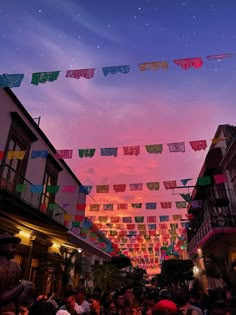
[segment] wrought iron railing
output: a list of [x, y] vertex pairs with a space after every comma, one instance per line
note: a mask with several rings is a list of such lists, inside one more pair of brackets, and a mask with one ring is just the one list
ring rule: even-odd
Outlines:
[[220, 233], [224, 233], [228, 230], [230, 232], [232, 228], [236, 230], [236, 215], [228, 214], [227, 215], [221, 214], [213, 214], [215, 215], [210, 215], [210, 217], [204, 221], [197, 231], [191, 239], [188, 245], [188, 252], [192, 253], [191, 252], [196, 249], [196, 248], [200, 243], [211, 232]]
[[0, 165], [0, 191], [5, 190], [9, 193], [15, 196], [24, 202], [38, 211], [43, 213], [57, 222], [63, 225], [64, 223], [64, 214], [67, 212], [51, 198], [47, 194], [43, 193], [38, 193], [30, 191], [33, 184], [21, 175], [14, 170], [13, 168], [8, 165]]

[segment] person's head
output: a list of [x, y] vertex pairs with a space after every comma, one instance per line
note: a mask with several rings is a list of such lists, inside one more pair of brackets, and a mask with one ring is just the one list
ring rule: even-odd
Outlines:
[[118, 308], [123, 308], [125, 302], [125, 298], [124, 293], [123, 291], [119, 291], [115, 294], [115, 298], [117, 305]]
[[107, 305], [106, 314], [109, 315], [116, 315], [117, 313], [117, 307], [114, 301], [109, 301], [111, 302]]
[[75, 302], [76, 304], [75, 296], [75, 292], [71, 290], [67, 290], [64, 295], [64, 303], [68, 312], [72, 312], [75, 308]]
[[180, 310], [182, 306], [183, 307], [186, 306], [189, 302], [189, 293], [187, 289], [183, 288], [179, 289], [175, 292], [175, 301], [179, 307]]
[[125, 299], [130, 300], [132, 300], [134, 297], [133, 289], [131, 287], [127, 287], [126, 289], [125, 287], [124, 295]]
[[150, 293], [146, 294], [144, 301], [147, 308], [152, 308], [154, 306], [155, 296], [153, 293]]
[[33, 301], [29, 300], [23, 300], [20, 302], [19, 309], [19, 315], [28, 315], [29, 313], [29, 309], [31, 305], [32, 307]]
[[100, 309], [101, 303], [100, 305], [100, 300], [96, 295], [92, 295], [88, 300], [89, 304], [90, 304], [90, 308], [91, 310], [95, 310], [95, 311]]
[[76, 295], [76, 301], [77, 301], [79, 305], [83, 303], [85, 300], [85, 291], [83, 290], [79, 290]]
[[6, 257], [9, 260], [15, 257], [17, 245], [21, 242], [21, 239], [17, 237], [13, 236], [12, 237], [9, 233], [5, 232], [5, 233], [0, 234], [0, 255], [2, 255]]
[[100, 299], [101, 297], [102, 292], [101, 288], [96, 287], [95, 289], [94, 287], [93, 294], [93, 295]]
[[178, 310], [176, 304], [170, 300], [162, 300], [158, 302], [155, 307], [155, 315], [176, 315], [178, 314]]
[[29, 308], [29, 312], [28, 315], [43, 315], [41, 314], [48, 315], [56, 315], [56, 309], [53, 305], [52, 303], [45, 301], [41, 301], [34, 304]]
[[165, 300], [171, 299], [171, 295], [169, 291], [167, 289], [163, 289], [159, 292], [159, 296], [158, 296], [160, 300], [164, 299]]

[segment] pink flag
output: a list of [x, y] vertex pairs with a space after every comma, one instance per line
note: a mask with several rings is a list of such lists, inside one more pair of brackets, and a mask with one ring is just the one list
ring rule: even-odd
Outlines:
[[86, 69], [72, 70], [68, 70], [66, 73], [66, 77], [68, 77], [78, 79], [82, 77], [88, 79], [90, 79], [94, 77], [95, 68], [91, 68], [93, 69]]
[[74, 185], [64, 185], [62, 189], [62, 192], [65, 192], [74, 193], [76, 186]]
[[172, 181], [165, 181], [163, 182], [165, 189], [172, 189], [176, 188], [176, 181], [174, 180]]
[[193, 150], [196, 151], [205, 150], [207, 148], [207, 144], [206, 140], [198, 140], [196, 141], [191, 141], [189, 142]]
[[56, 157], [58, 159], [70, 159], [72, 158], [73, 150], [57, 150]]
[[216, 174], [218, 175], [214, 175], [214, 178], [215, 184], [219, 184], [227, 182], [227, 180], [225, 174]]
[[126, 188], [126, 184], [119, 184], [117, 185], [113, 185], [113, 188], [115, 192], [124, 192]]
[[182, 68], [182, 69], [187, 70], [192, 67], [195, 68], [200, 68], [203, 64], [204, 63], [201, 57], [196, 57], [194, 58], [189, 58], [174, 60], [174, 63]]
[[160, 205], [161, 203], [161, 208], [164, 209], [171, 208], [171, 202], [161, 202]]
[[127, 210], [128, 208], [128, 204], [117, 204], [117, 210]]
[[123, 147], [124, 155], [139, 155], [140, 153], [140, 146], [130, 146], [126, 147]]

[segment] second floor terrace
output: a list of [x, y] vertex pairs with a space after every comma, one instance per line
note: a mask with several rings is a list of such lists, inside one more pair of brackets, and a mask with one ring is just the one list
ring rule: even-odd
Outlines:
[[64, 214], [66, 214], [66, 210], [61, 207], [60, 205], [55, 202], [55, 196], [49, 188], [44, 185], [34, 185], [29, 181], [18, 173], [15, 169], [8, 165], [0, 165], [0, 211], [4, 209], [7, 213], [16, 212], [20, 213], [22, 216], [26, 216], [26, 213], [30, 213], [32, 216], [39, 217], [43, 220], [44, 217], [52, 220], [56, 222], [61, 225], [64, 225]]

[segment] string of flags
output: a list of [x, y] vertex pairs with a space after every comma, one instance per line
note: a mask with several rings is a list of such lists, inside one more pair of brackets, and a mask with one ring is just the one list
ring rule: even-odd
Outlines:
[[[176, 142], [174, 143], [167, 143], [167, 146], [170, 153], [182, 152], [182, 153], [186, 152], [186, 142]], [[22, 150], [10, 150], [6, 152], [6, 158], [9, 160], [15, 159], [22, 160], [25, 158], [27, 152]], [[138, 156], [141, 152], [141, 146], [126, 146], [119, 149], [123, 149], [123, 155], [127, 156]], [[207, 149], [207, 140], [198, 140], [194, 141], [188, 141], [193, 151], [199, 151]], [[151, 145], [145, 145], [146, 152], [150, 154], [163, 154], [163, 144], [153, 144]], [[72, 159], [73, 155], [73, 149], [66, 149], [64, 150], [57, 150], [55, 156], [56, 159]], [[100, 148], [100, 156], [105, 157], [109, 156], [118, 157], [118, 147], [113, 147], [111, 148]], [[78, 149], [78, 158], [92, 158], [95, 154], [97, 148], [91, 148], [89, 149]], [[48, 150], [33, 150], [30, 155], [31, 159], [43, 158], [47, 158], [48, 154], [49, 154]], [[229, 139], [226, 137], [219, 137], [211, 140], [212, 145], [222, 141]], [[4, 159], [4, 151], [0, 151], [0, 161]]]
[[[48, 72], [40, 72], [32, 73], [31, 84], [37, 86], [40, 84], [44, 84], [47, 82], [52, 82], [56, 81], [61, 73], [66, 71], [52, 71]], [[6, 87], [11, 88], [20, 87], [25, 76], [24, 72], [19, 74], [4, 74], [0, 75], [0, 87], [4, 88]], [[173, 63], [184, 70], [187, 70], [191, 68], [198, 69], [202, 67], [204, 63], [202, 57], [195, 57], [191, 58], [176, 59], [172, 61]], [[90, 69], [85, 69], [67, 70], [65, 76], [66, 78], [81, 79], [79, 78], [92, 79], [94, 76], [97, 68], [88, 68]], [[137, 65], [133, 65], [143, 72], [150, 70], [169, 70], [169, 63], [166, 61], [155, 61], [153, 62], [147, 62], [141, 63]], [[102, 67], [102, 72], [105, 77], [109, 75], [114, 75], [118, 73], [126, 74], [130, 73], [131, 65], [120, 65], [118, 66]], [[223, 54], [219, 54], [206, 56], [207, 61], [218, 61], [235, 56], [235, 53], [225, 53]]]
[[[15, 190], [22, 193], [29, 189], [31, 193], [40, 193], [40, 194], [44, 192], [52, 194], [56, 194], [60, 191], [64, 193], [75, 193], [76, 189], [76, 185], [48, 185], [45, 187], [41, 183], [40, 185], [36, 184], [22, 183], [16, 183]], [[225, 174], [216, 174], [218, 175], [206, 176], [197, 178], [197, 186], [205, 186], [213, 184], [221, 184], [227, 181]], [[146, 182], [146, 188], [151, 191], [158, 191], [160, 188], [160, 182]], [[166, 190], [173, 189], [177, 187], [177, 180], [171, 180], [169, 181], [163, 181], [163, 185]], [[110, 193], [110, 185], [96, 185], [96, 193]], [[133, 183], [129, 185], [130, 191], [142, 191], [144, 188], [144, 183]], [[93, 185], [83, 185], [78, 187], [80, 193], [90, 194], [92, 191]], [[113, 187], [114, 192], [118, 193], [121, 192], [125, 192], [127, 185], [125, 184], [114, 184]], [[192, 178], [180, 179], [183, 189]], [[155, 209], [156, 206], [155, 203], [146, 203], [147, 209]], [[190, 202], [190, 194], [180, 194], [184, 199], [185, 201]], [[132, 204], [132, 207], [141, 208], [143, 203]], [[112, 204], [108, 204], [104, 210], [112, 210]]]

